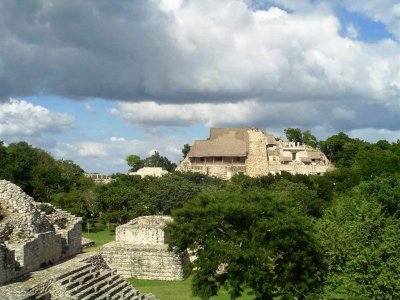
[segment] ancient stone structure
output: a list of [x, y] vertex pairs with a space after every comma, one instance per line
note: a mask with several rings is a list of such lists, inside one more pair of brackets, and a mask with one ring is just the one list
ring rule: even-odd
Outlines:
[[0, 284], [45, 266], [51, 265], [64, 258], [81, 252], [81, 219], [61, 210], [48, 206], [51, 210], [47, 216], [45, 212], [41, 212], [38, 204], [34, 202], [32, 198], [27, 195], [17, 186], [5, 180], [0, 180], [0, 206], [2, 217], [0, 221]]
[[210, 137], [206, 140], [196, 140], [187, 156], [175, 170], [185, 172], [196, 172], [225, 179], [231, 178], [234, 174], [243, 173], [249, 176], [254, 177], [262, 176], [270, 174], [278, 174], [284, 171], [294, 174], [320, 175], [333, 169], [333, 166], [322, 152], [309, 146], [298, 143], [277, 140], [274, 136], [265, 134], [263, 130], [255, 128], [250, 129], [246, 128], [210, 128]]
[[119, 275], [115, 271], [110, 269], [99, 254], [81, 254], [74, 258], [59, 264], [53, 267], [34, 272], [26, 281], [11, 283], [0, 288], [0, 299], [18, 300], [39, 299], [55, 299], [59, 300], [72, 299], [121, 299], [144, 300], [157, 300], [152, 294], [142, 294], [134, 288]]
[[168, 174], [168, 171], [164, 170], [160, 167], [144, 167], [135, 172], [130, 172], [129, 175], [137, 175], [142, 177], [142, 178], [146, 176], [161, 177], [164, 175]]
[[0, 299], [18, 300], [39, 299], [117, 299], [150, 300], [157, 300], [154, 296], [141, 294], [106, 264], [100, 254], [81, 254], [81, 219], [48, 204], [36, 203], [17, 186], [5, 180], [0, 180]]
[[124, 225], [120, 226], [116, 228], [116, 241], [107, 244], [102, 247], [101, 252], [104, 259], [110, 267], [116, 269], [118, 273], [127, 278], [170, 280], [183, 280], [186, 276], [188, 257], [188, 252], [178, 254], [174, 252], [168, 251], [168, 247], [165, 242], [167, 238], [163, 230], [166, 226], [166, 222], [172, 222], [171, 218], [167, 216], [146, 216], [137, 218]]
[[89, 178], [93, 179], [96, 184], [107, 184], [111, 182], [112, 180], [111, 175], [98, 173], [85, 173], [84, 176]]

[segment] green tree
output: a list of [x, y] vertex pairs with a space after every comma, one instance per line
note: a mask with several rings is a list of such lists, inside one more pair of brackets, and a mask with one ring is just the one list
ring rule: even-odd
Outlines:
[[288, 128], [284, 130], [284, 132], [288, 141], [294, 142], [298, 142], [303, 143], [303, 137], [301, 129], [297, 128]]
[[84, 170], [81, 167], [70, 160], [57, 160], [56, 165], [59, 170], [61, 176], [62, 186], [62, 187], [65, 192], [69, 192], [72, 189], [77, 188], [82, 181], [81, 180], [84, 174]]
[[316, 223], [320, 233], [320, 238], [324, 251], [324, 264], [327, 270], [326, 279], [323, 285], [323, 299], [400, 299], [400, 255], [398, 250], [400, 246], [400, 229], [399, 220], [391, 217], [386, 217], [382, 212], [383, 208], [376, 200], [360, 193], [360, 186], [351, 193], [337, 197], [332, 203], [331, 207], [325, 211], [325, 216]]
[[127, 164], [131, 167], [130, 170], [130, 172], [135, 172], [141, 168], [142, 168], [144, 163], [138, 155], [130, 155], [126, 157]]
[[308, 130], [304, 131], [302, 131], [302, 139], [303, 143], [314, 148], [316, 148], [318, 145], [318, 141], [316, 137]]
[[4, 170], [3, 169], [4, 179], [5, 179], [10, 181], [22, 188], [27, 194], [32, 195], [33, 191], [33, 187], [31, 181], [31, 173], [33, 168], [36, 164], [36, 151], [32, 146], [25, 142], [20, 142], [16, 143], [12, 143], [8, 145], [7, 150], [6, 162]]
[[191, 149], [191, 146], [188, 144], [184, 144], [183, 148], [182, 149], [183, 158], [186, 158], [187, 155]]
[[207, 299], [217, 294], [220, 287], [224, 286], [228, 291], [232, 299], [236, 298], [247, 288], [251, 288], [257, 299], [273, 299], [278, 298], [285, 299], [304, 298], [319, 283], [320, 255], [312, 220], [306, 215], [306, 210], [301, 204], [291, 199], [279, 199], [265, 190], [250, 189], [243, 192], [222, 190], [214, 192], [201, 193], [173, 213], [174, 223], [168, 225], [166, 230], [169, 237], [169, 246], [180, 251], [188, 248], [196, 253], [198, 259], [193, 263], [197, 269], [193, 281], [193, 294], [203, 299]]
[[143, 166], [146, 167], [160, 167], [170, 172], [174, 171], [177, 166], [176, 164], [171, 162], [167, 157], [161, 156], [159, 152], [155, 150], [154, 154], [147, 158], [143, 160]]

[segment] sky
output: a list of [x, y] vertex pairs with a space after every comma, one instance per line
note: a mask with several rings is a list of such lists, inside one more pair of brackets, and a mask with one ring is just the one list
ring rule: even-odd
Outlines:
[[26, 1], [0, 0], [0, 139], [6, 144], [23, 140], [46, 150], [58, 159], [71, 159], [88, 172], [127, 172], [126, 155], [136, 154], [144, 158], [156, 151], [176, 162], [182, 158], [181, 148], [184, 144], [208, 137], [210, 127], [259, 127], [277, 136], [283, 136], [283, 128], [296, 127], [313, 132], [320, 140], [342, 131], [351, 136], [373, 142], [384, 139], [394, 142], [400, 139], [400, 2], [396, 0], [151, 0], [144, 1], [130, 0], [109, 1], [105, 0], [44, 0]]

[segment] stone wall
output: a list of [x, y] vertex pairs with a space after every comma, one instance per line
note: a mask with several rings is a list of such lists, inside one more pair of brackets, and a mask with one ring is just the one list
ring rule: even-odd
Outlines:
[[246, 173], [248, 176], [255, 177], [263, 176], [267, 175], [269, 171], [268, 168], [268, 160], [267, 156], [266, 147], [265, 133], [260, 129], [250, 129], [248, 131], [249, 143], [248, 156], [246, 160]]
[[116, 242], [124, 242], [132, 244], [146, 245], [151, 244], [165, 244], [166, 238], [163, 230], [165, 226], [166, 222], [171, 222], [172, 218], [168, 216], [144, 216], [135, 219], [127, 223], [116, 228]]
[[0, 255], [1, 259], [0, 268], [0, 285], [3, 283], [40, 268], [51, 265], [64, 258], [81, 252], [81, 219], [61, 210], [53, 208], [53, 212], [47, 216], [45, 212], [41, 212], [37, 203], [17, 186], [5, 180], [0, 180], [0, 204], [1, 208], [4, 213], [4, 217], [0, 222]]
[[116, 241], [107, 244], [102, 247], [101, 252], [104, 259], [110, 267], [116, 269], [120, 275], [129, 278], [168, 280], [183, 280], [186, 276], [188, 261], [189, 257], [187, 252], [179, 253], [168, 251], [167, 239], [163, 230], [168, 222], [173, 220], [167, 216], [146, 216], [137, 218], [124, 225], [120, 226], [116, 228]]

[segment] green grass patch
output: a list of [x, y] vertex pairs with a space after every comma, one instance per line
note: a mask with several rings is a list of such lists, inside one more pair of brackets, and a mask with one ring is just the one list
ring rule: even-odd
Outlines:
[[98, 251], [102, 245], [103, 245], [110, 242], [115, 241], [115, 232], [111, 230], [108, 229], [105, 225], [101, 224], [97, 224], [93, 225], [89, 225], [89, 231], [87, 227], [84, 229], [82, 233], [83, 237], [89, 238], [95, 242], [95, 245], [92, 247], [85, 248], [84, 247], [83, 252], [87, 252]]
[[[201, 298], [194, 297], [192, 296], [191, 289], [192, 276], [183, 281], [169, 281], [151, 280], [147, 280], [129, 279], [128, 281], [137, 289], [142, 293], [151, 293], [155, 295], [158, 299], [163, 300], [198, 300]], [[216, 300], [230, 300], [228, 293], [224, 290], [220, 290], [219, 294], [211, 299]], [[236, 299], [245, 300], [253, 300], [254, 296], [245, 294], [241, 297]]]

